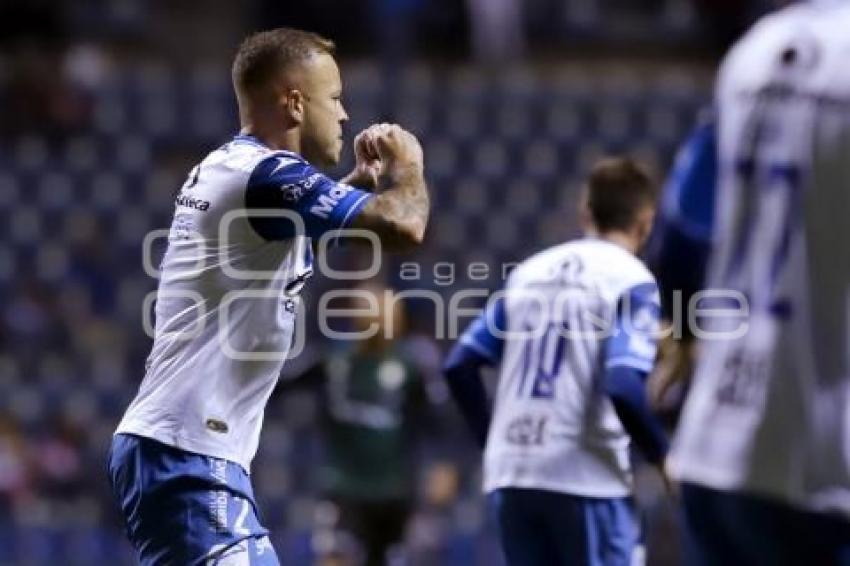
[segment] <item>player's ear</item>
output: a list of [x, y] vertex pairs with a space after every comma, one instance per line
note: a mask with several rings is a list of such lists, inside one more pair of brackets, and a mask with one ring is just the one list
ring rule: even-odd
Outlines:
[[304, 106], [305, 98], [301, 91], [294, 89], [285, 91], [282, 95], [282, 105], [288, 118], [292, 121], [298, 124], [302, 124], [304, 117]]
[[641, 248], [647, 241], [651, 234], [655, 217], [655, 209], [648, 207], [641, 212], [638, 217], [638, 236]]
[[589, 204], [588, 188], [584, 187], [581, 193], [578, 204], [578, 212], [580, 227], [585, 232], [592, 232], [596, 230]]

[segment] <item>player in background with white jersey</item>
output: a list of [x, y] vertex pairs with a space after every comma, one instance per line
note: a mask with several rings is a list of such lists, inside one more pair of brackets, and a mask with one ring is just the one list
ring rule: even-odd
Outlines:
[[699, 361], [669, 460], [669, 470], [680, 480], [692, 547], [693, 565], [741, 565], [850, 564], [850, 377], [848, 320], [850, 316], [850, 221], [850, 74], [846, 71], [850, 50], [850, 1], [813, 1], [796, 4], [763, 18], [735, 45], [722, 64], [716, 90], [718, 130], [718, 178], [713, 251], [707, 278], [709, 289], [732, 289], [747, 299], [749, 317], [716, 316], [701, 325], [714, 335], [700, 343]]
[[[233, 80], [239, 106], [241, 132], [194, 167], [179, 193], [158, 289], [154, 342], [140, 390], [119, 425], [110, 450], [109, 472], [113, 490], [125, 517], [128, 535], [143, 565], [270, 565], [279, 563], [255, 507], [249, 473], [259, 440], [265, 405], [274, 388], [293, 336], [299, 291], [312, 272], [312, 239], [350, 227], [374, 231], [386, 248], [406, 248], [420, 244], [428, 220], [428, 205], [421, 148], [414, 137], [397, 126], [373, 125], [355, 139], [356, 169], [342, 182], [333, 181], [313, 167], [336, 164], [342, 148], [342, 124], [348, 119], [341, 101], [342, 85], [331, 42], [312, 33], [282, 28], [252, 35], [243, 42], [233, 63]], [[377, 190], [374, 195], [351, 185]]]
[[[450, 389], [480, 444], [484, 446], [484, 487], [494, 507], [503, 547], [510, 566], [603, 565], [633, 565], [639, 554], [640, 526], [633, 501], [629, 443], [633, 439], [648, 460], [660, 467], [668, 449], [664, 432], [649, 410], [643, 384], [654, 363], [660, 304], [655, 280], [636, 255], [650, 233], [655, 211], [655, 187], [646, 174], [629, 159], [609, 159], [596, 164], [587, 182], [584, 211], [585, 237], [546, 250], [521, 263], [508, 277], [504, 293], [496, 294], [459, 340], [446, 362], [445, 371]], [[482, 366], [494, 366], [500, 375], [491, 417], [487, 396], [479, 375]]]

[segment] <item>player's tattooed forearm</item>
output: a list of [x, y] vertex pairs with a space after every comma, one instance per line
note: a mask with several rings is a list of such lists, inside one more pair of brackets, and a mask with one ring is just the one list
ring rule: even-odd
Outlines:
[[375, 219], [366, 226], [375, 231], [389, 249], [403, 249], [422, 241], [429, 216], [430, 202], [425, 181], [420, 168], [409, 168], [380, 178], [381, 193], [368, 204], [362, 216]]
[[430, 208], [430, 201], [425, 180], [420, 169], [412, 167], [400, 172], [394, 184], [396, 190], [389, 192], [398, 198], [398, 209], [401, 221], [407, 223], [416, 223], [420, 226], [423, 233], [427, 225]]

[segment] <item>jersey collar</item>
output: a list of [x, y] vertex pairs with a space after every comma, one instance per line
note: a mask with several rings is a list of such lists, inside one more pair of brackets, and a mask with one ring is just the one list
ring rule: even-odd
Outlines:
[[[237, 143], [245, 143], [272, 151], [269, 147], [254, 136], [249, 134], [240, 134], [242, 133], [234, 135], [232, 142]], [[304, 159], [297, 153], [287, 150], [275, 150], [274, 153], [282, 153], [296, 158], [300, 160]]]
[[233, 137], [233, 141], [238, 142], [249, 143], [261, 147], [267, 148], [267, 146], [254, 136], [249, 134], [243, 134], [239, 133]]

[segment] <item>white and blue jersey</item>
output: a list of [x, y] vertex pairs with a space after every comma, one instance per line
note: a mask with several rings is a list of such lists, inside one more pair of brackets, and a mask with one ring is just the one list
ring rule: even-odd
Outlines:
[[560, 245], [538, 254], [519, 265], [510, 275], [502, 298], [490, 301], [487, 308], [460, 339], [461, 345], [489, 360], [500, 372], [484, 457], [484, 490], [489, 492], [502, 488], [532, 488], [588, 497], [618, 498], [631, 495], [632, 477], [629, 459], [629, 437], [613, 405], [604, 380], [620, 368], [646, 375], [654, 366], [659, 310], [658, 290], [652, 275], [636, 257], [618, 245], [599, 239], [587, 238]]
[[367, 193], [329, 179], [295, 153], [272, 150], [248, 136], [240, 136], [209, 154], [191, 173], [176, 198], [176, 208], [161, 269], [156, 304], [154, 342], [140, 389], [116, 431], [144, 436], [181, 449], [234, 462], [248, 470], [258, 444], [265, 404], [275, 385], [292, 340], [299, 291], [312, 272], [311, 239], [347, 226], [371, 196]]
[[156, 297], [154, 342], [140, 389], [118, 426], [110, 454], [110, 478], [142, 564], [172, 564], [269, 565], [278, 563], [260, 524], [249, 482], [250, 465], [257, 449], [265, 406], [278, 378], [292, 341], [300, 291], [312, 271], [311, 239], [346, 227], [371, 197], [367, 193], [327, 178], [294, 152], [271, 150], [250, 136], [239, 136], [208, 155], [191, 173], [178, 194]]
[[[645, 266], [627, 250], [602, 239], [587, 238], [545, 250], [522, 263], [512, 273], [502, 294], [494, 295], [481, 315], [470, 325], [448, 357], [444, 369], [452, 394], [480, 443], [484, 445], [484, 488], [491, 502], [505, 554], [511, 566], [546, 564], [579, 564], [587, 566], [633, 566], [641, 563], [640, 529], [632, 494], [629, 446], [632, 439], [651, 463], [660, 464], [667, 453], [666, 436], [649, 410], [644, 393], [644, 380], [654, 365], [660, 306], [657, 285]], [[491, 418], [478, 368], [483, 365], [496, 366], [500, 375]]]
[[[850, 348], [848, 325], [850, 318], [850, 221], [850, 75], [846, 71], [850, 42], [850, 2], [799, 3], [764, 18], [729, 52], [720, 70], [716, 91], [718, 122], [718, 174], [715, 249], [709, 265], [708, 285], [715, 289], [731, 289], [747, 300], [748, 316], [713, 317], [703, 328], [712, 333], [701, 342], [700, 359], [670, 458], [671, 469], [682, 481], [712, 489], [759, 495], [812, 511], [850, 514]], [[726, 307], [706, 301], [700, 307]]]

